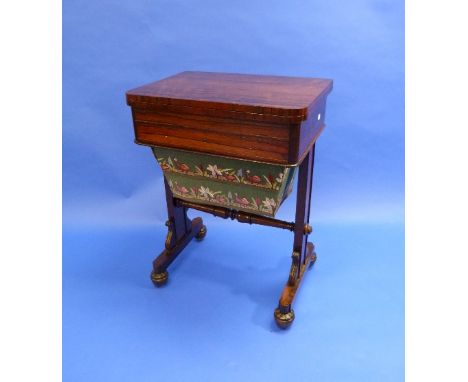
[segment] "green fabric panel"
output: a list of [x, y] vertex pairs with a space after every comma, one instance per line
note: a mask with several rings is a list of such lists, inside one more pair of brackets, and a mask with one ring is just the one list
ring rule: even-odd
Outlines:
[[166, 148], [152, 147], [153, 152], [162, 169], [172, 191], [179, 198], [204, 204], [217, 205], [232, 209], [274, 217], [279, 207], [290, 192], [296, 169], [278, 165], [239, 160], [218, 156]]

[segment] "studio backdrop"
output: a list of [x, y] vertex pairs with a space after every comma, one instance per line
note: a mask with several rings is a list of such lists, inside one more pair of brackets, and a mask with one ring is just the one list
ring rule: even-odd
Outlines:
[[[306, 1], [134, 0], [63, 1], [63, 77], [64, 381], [218, 381], [243, 380], [403, 381], [404, 105], [404, 2], [399, 0]], [[298, 320], [290, 330], [281, 333], [274, 328], [272, 312], [286, 277], [291, 254], [290, 233], [257, 226], [246, 226], [203, 214], [209, 234], [203, 243], [191, 243], [182, 258], [177, 260], [171, 284], [155, 290], [149, 279], [152, 260], [163, 247], [167, 214], [162, 173], [149, 148], [135, 145], [131, 112], [125, 101], [125, 91], [185, 70], [325, 78], [334, 80], [333, 91], [328, 98], [326, 127], [317, 144], [311, 211], [312, 239], [317, 247], [318, 261], [301, 290]], [[280, 209], [277, 218], [289, 221], [294, 219], [295, 192]]]

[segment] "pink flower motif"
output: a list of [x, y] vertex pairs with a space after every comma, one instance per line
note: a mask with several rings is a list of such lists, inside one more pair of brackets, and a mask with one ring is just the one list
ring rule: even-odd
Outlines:
[[226, 204], [227, 200], [225, 197], [219, 194], [217, 195], [216, 196], [217, 201], [223, 204]]
[[235, 199], [238, 204], [245, 206], [249, 205], [251, 203], [244, 197], [245, 198], [240, 198], [236, 192], [235, 197]]
[[187, 194], [189, 191], [186, 187], [182, 186], [177, 186], [177, 190], [181, 193], [183, 194]]
[[226, 174], [225, 173], [224, 177], [226, 180], [231, 181], [231, 182], [236, 180], [236, 177], [234, 175]]

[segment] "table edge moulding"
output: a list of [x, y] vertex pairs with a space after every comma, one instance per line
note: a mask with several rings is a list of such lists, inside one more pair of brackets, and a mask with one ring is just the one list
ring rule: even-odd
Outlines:
[[[292, 303], [304, 278], [306, 269], [316, 262], [315, 246], [307, 240], [312, 229], [309, 223], [311, 194], [316, 142], [325, 126], [326, 99], [333, 86], [333, 81], [326, 79], [187, 71], [131, 90], [126, 93], [127, 104], [131, 107], [136, 144], [150, 147], [163, 171], [168, 219], [166, 223], [168, 230], [163, 251], [153, 262], [152, 281], [158, 288], [168, 281], [167, 269], [193, 237], [201, 241], [208, 232], [201, 218], [188, 219], [187, 212], [189, 208], [245, 223], [263, 225], [290, 230], [294, 233], [293, 246], [289, 274], [274, 315], [277, 325], [282, 328], [289, 328], [295, 317]], [[275, 215], [285, 198], [291, 193], [296, 172], [298, 177], [295, 221], [290, 223], [276, 219]]]

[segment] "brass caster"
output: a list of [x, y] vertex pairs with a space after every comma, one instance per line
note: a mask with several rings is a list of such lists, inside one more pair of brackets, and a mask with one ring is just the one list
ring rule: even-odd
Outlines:
[[275, 308], [274, 316], [276, 323], [279, 328], [284, 329], [288, 328], [292, 323], [294, 321], [295, 317], [294, 311], [292, 309], [288, 312], [286, 313], [282, 313], [280, 309], [278, 307], [276, 310]]
[[200, 229], [198, 233], [195, 236], [196, 240], [198, 241], [202, 241], [206, 235], [207, 231], [207, 229], [205, 225], [203, 225]]
[[156, 287], [160, 287], [166, 284], [168, 279], [168, 272], [166, 271], [164, 271], [160, 273], [155, 273], [154, 270], [151, 274], [151, 279], [153, 283]]

